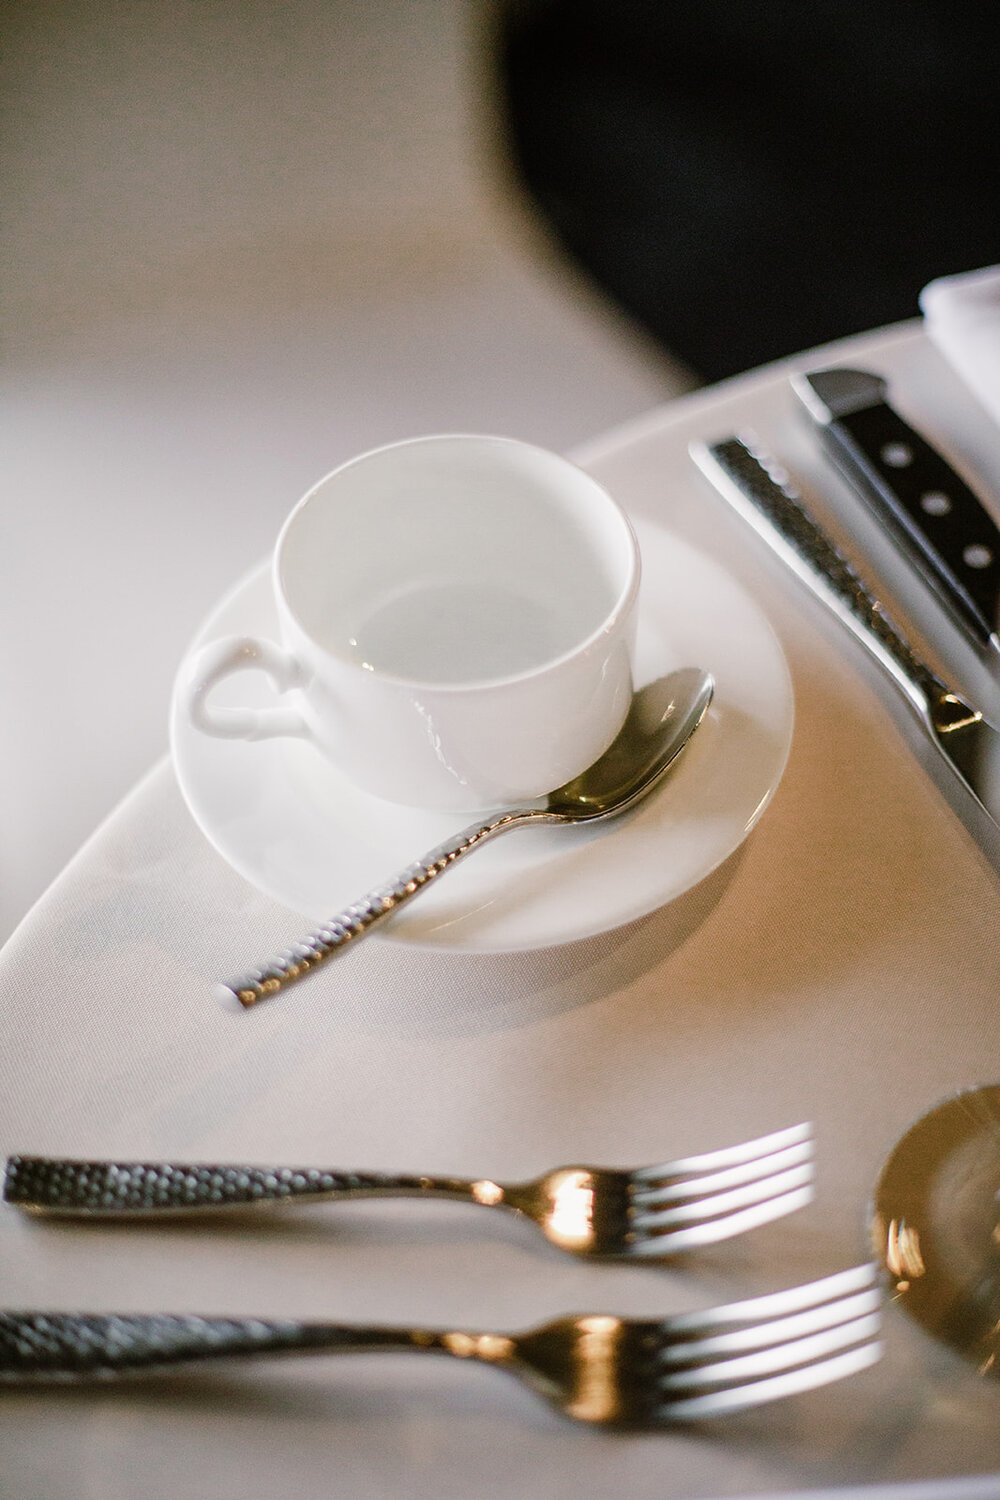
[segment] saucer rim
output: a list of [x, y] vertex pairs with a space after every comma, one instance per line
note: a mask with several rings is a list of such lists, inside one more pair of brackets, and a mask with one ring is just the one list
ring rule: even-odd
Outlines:
[[[715, 853], [697, 861], [697, 875], [665, 895], [641, 877], [625, 889], [617, 882], [614, 903], [587, 903], [575, 922], [552, 921], [544, 932], [530, 925], [518, 936], [502, 918], [500, 938], [484, 933], [450, 931], [461, 917], [432, 924], [407, 922], [408, 912], [372, 936], [402, 947], [461, 955], [519, 953], [560, 947], [624, 927], [666, 906], [700, 884], [742, 845], [769, 805], [781, 781], [791, 749], [795, 715], [794, 691], [787, 656], [769, 618], [741, 581], [711, 555], [656, 522], [634, 517], [629, 518], [641, 540], [647, 526], [661, 542], [668, 542], [721, 578], [749, 613], [773, 652], [771, 665], [781, 680], [770, 721], [781, 741], [766, 783], [740, 828], [721, 841]], [[181, 741], [195, 732], [179, 714], [178, 691], [185, 664], [194, 650], [225, 628], [222, 623], [246, 594], [268, 582], [271, 557], [259, 561], [240, 576], [202, 620], [183, 657], [175, 681], [170, 710], [170, 756], [182, 798], [204, 837], [226, 863], [255, 890], [290, 910], [308, 913], [310, 907], [293, 899], [261, 874], [260, 861], [234, 850], [205, 811], [197, 791], [189, 785]], [[638, 604], [638, 629], [654, 614], [662, 621], [662, 611], [641, 593]], [[414, 813], [357, 789], [359, 797], [391, 815]], [[597, 836], [606, 840], [637, 815], [632, 812], [614, 826], [599, 830]], [[546, 852], [529, 861], [529, 870], [548, 865], [554, 856]], [[320, 916], [317, 903], [305, 923], [325, 920], [331, 913], [325, 908]], [[559, 836], [567, 845], [581, 830], [559, 830]], [[656, 566], [644, 570], [647, 587], [656, 580]], [[685, 761], [695, 758], [689, 750], [672, 776], [682, 775]], [[465, 918], [482, 909], [482, 903], [466, 911]], [[224, 747], [242, 742], [215, 741]], [[271, 747], [280, 747], [286, 742], [270, 741]], [[594, 837], [594, 830], [585, 830], [584, 837]], [[427, 911], [427, 897], [420, 905]]]

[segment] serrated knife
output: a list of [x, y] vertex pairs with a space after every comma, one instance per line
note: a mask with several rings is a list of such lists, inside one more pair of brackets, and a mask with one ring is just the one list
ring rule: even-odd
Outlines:
[[1000, 831], [1000, 731], [918, 657], [844, 555], [810, 515], [796, 490], [772, 459], [740, 438], [730, 437], [714, 443], [692, 442], [689, 450], [694, 461], [719, 492], [811, 590], [845, 624], [882, 667], [902, 693], [946, 764]]
[[945, 458], [887, 403], [887, 381], [870, 371], [836, 367], [792, 377], [791, 384], [816, 428], [825, 449], [853, 489], [880, 520], [899, 547], [924, 577], [960, 628], [976, 647], [1000, 651], [1000, 531], [986, 507]]

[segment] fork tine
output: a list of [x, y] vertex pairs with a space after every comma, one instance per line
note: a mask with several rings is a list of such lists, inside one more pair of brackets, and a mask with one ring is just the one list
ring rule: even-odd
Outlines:
[[660, 1388], [665, 1391], [679, 1390], [716, 1385], [727, 1386], [817, 1362], [856, 1344], [870, 1342], [880, 1329], [880, 1317], [876, 1311], [804, 1337], [786, 1341], [749, 1353], [695, 1365], [687, 1369], [672, 1371], [660, 1377]]
[[723, 1328], [730, 1323], [758, 1323], [770, 1317], [786, 1317], [805, 1308], [817, 1308], [825, 1302], [833, 1302], [879, 1284], [879, 1272], [872, 1262], [865, 1262], [860, 1266], [852, 1266], [849, 1271], [835, 1271], [833, 1277], [823, 1277], [818, 1281], [807, 1281], [798, 1287], [787, 1287], [781, 1292], [768, 1292], [758, 1298], [749, 1298], [744, 1302], [726, 1302], [718, 1308], [704, 1308], [698, 1313], [678, 1313], [666, 1322], [672, 1334], [699, 1334], [709, 1328]]
[[878, 1285], [878, 1272], [874, 1263], [863, 1264], [799, 1286], [737, 1302], [675, 1315], [667, 1320], [663, 1327], [672, 1335], [683, 1333], [701, 1335], [709, 1329], [749, 1323], [760, 1323], [769, 1318], [781, 1318], [802, 1310], [821, 1305]]
[[710, 1217], [763, 1200], [811, 1182], [813, 1177], [812, 1163], [805, 1163], [721, 1192], [713, 1191], [713, 1179], [700, 1179], [709, 1184], [709, 1190], [691, 1195], [688, 1201], [673, 1204], [668, 1207], [636, 1211], [632, 1217], [633, 1227], [648, 1230], [677, 1225]]
[[878, 1314], [881, 1303], [879, 1289], [872, 1287], [815, 1307], [806, 1309], [785, 1317], [752, 1323], [731, 1331], [676, 1343], [668, 1341], [660, 1352], [660, 1360], [665, 1364], [680, 1364], [720, 1357], [728, 1357], [744, 1352], [755, 1352], [781, 1344], [789, 1345], [815, 1334], [822, 1334], [843, 1324]]
[[874, 1266], [868, 1265], [788, 1291], [670, 1319], [662, 1325], [663, 1343], [658, 1355], [662, 1371], [657, 1387], [665, 1398], [659, 1408], [660, 1420], [678, 1421], [739, 1409], [826, 1384], [874, 1363], [880, 1356], [880, 1299]]
[[662, 1229], [649, 1233], [644, 1230], [637, 1231], [628, 1248], [630, 1256], [660, 1256], [674, 1254], [723, 1241], [780, 1218], [807, 1205], [813, 1198], [812, 1183], [807, 1184], [738, 1210], [672, 1229]]
[[723, 1193], [714, 1193], [702, 1198], [650, 1212], [634, 1212], [630, 1217], [630, 1229], [635, 1236], [655, 1240], [671, 1230], [713, 1220], [722, 1220], [743, 1208], [773, 1200], [794, 1191], [812, 1187], [812, 1164], [803, 1164], [786, 1171]]
[[678, 1159], [667, 1164], [638, 1169], [631, 1174], [634, 1180], [654, 1182], [665, 1177], [706, 1172], [739, 1164], [812, 1138], [812, 1122], [804, 1122], [799, 1124], [738, 1145], [711, 1152]]
[[818, 1363], [756, 1381], [751, 1384], [663, 1402], [657, 1409], [657, 1417], [661, 1422], [679, 1423], [730, 1413], [817, 1388], [854, 1374], [877, 1363], [882, 1356], [883, 1344], [876, 1340], [839, 1354]]
[[805, 1206], [813, 1200], [813, 1189], [811, 1183], [724, 1216], [672, 1230], [665, 1230], [633, 1239], [628, 1248], [630, 1256], [639, 1257], [647, 1255], [653, 1257], [675, 1254], [728, 1239], [773, 1221]]
[[662, 1180], [655, 1182], [649, 1180], [649, 1168], [643, 1171], [640, 1182], [632, 1173], [632, 1197], [634, 1202], [650, 1208], [742, 1185], [812, 1160], [814, 1155], [814, 1144], [811, 1137], [782, 1149], [721, 1170], [701, 1175], [669, 1175], [669, 1166], [660, 1169], [663, 1174]]

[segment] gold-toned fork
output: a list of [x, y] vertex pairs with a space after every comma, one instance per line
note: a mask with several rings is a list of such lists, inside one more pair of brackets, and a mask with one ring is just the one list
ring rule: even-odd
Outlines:
[[429, 1196], [505, 1209], [533, 1221], [553, 1245], [578, 1255], [617, 1258], [665, 1256], [726, 1239], [791, 1212], [811, 1200], [813, 1171], [812, 1128], [807, 1122], [730, 1148], [630, 1171], [581, 1166], [562, 1167], [531, 1181], [506, 1185], [490, 1180], [356, 1173], [307, 1168], [95, 1161], [19, 1156], [7, 1158], [4, 1200], [29, 1212], [53, 1216], [116, 1219], [212, 1214], [252, 1207], [370, 1197]]
[[384, 1351], [432, 1352], [486, 1363], [520, 1378], [556, 1408], [578, 1421], [606, 1426], [652, 1428], [719, 1415], [822, 1386], [872, 1365], [881, 1355], [879, 1300], [874, 1266], [864, 1265], [791, 1290], [660, 1320], [628, 1320], [600, 1314], [566, 1318], [518, 1334], [339, 1325], [317, 1322], [172, 1315], [98, 1315], [32, 1312], [0, 1312], [0, 1382], [56, 1382], [107, 1378], [246, 1357]]

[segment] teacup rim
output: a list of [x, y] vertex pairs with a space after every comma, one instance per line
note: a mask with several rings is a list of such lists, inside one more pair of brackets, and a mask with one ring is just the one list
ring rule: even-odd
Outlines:
[[[640, 589], [642, 570], [640, 548], [636, 531], [626, 510], [597, 479], [572, 459], [536, 443], [501, 434], [461, 431], [425, 434], [376, 445], [334, 466], [304, 493], [283, 521], [272, 553], [271, 566], [272, 587], [280, 611], [314, 651], [337, 662], [338, 666], [359, 672], [364, 670], [385, 685], [445, 696], [491, 691], [539, 679], [588, 654], [600, 642], [615, 634], [634, 611]], [[331, 479], [380, 454], [398, 448], [453, 441], [494, 443], [533, 451], [549, 459], [556, 459], [584, 476], [608, 504], [620, 522], [629, 541], [628, 574], [610, 609], [592, 631], [569, 649], [528, 669], [498, 676], [434, 682], [381, 669], [364, 669], [356, 660], [319, 642], [298, 616], [287, 597], [281, 574], [282, 549], [291, 529], [304, 508]]]

